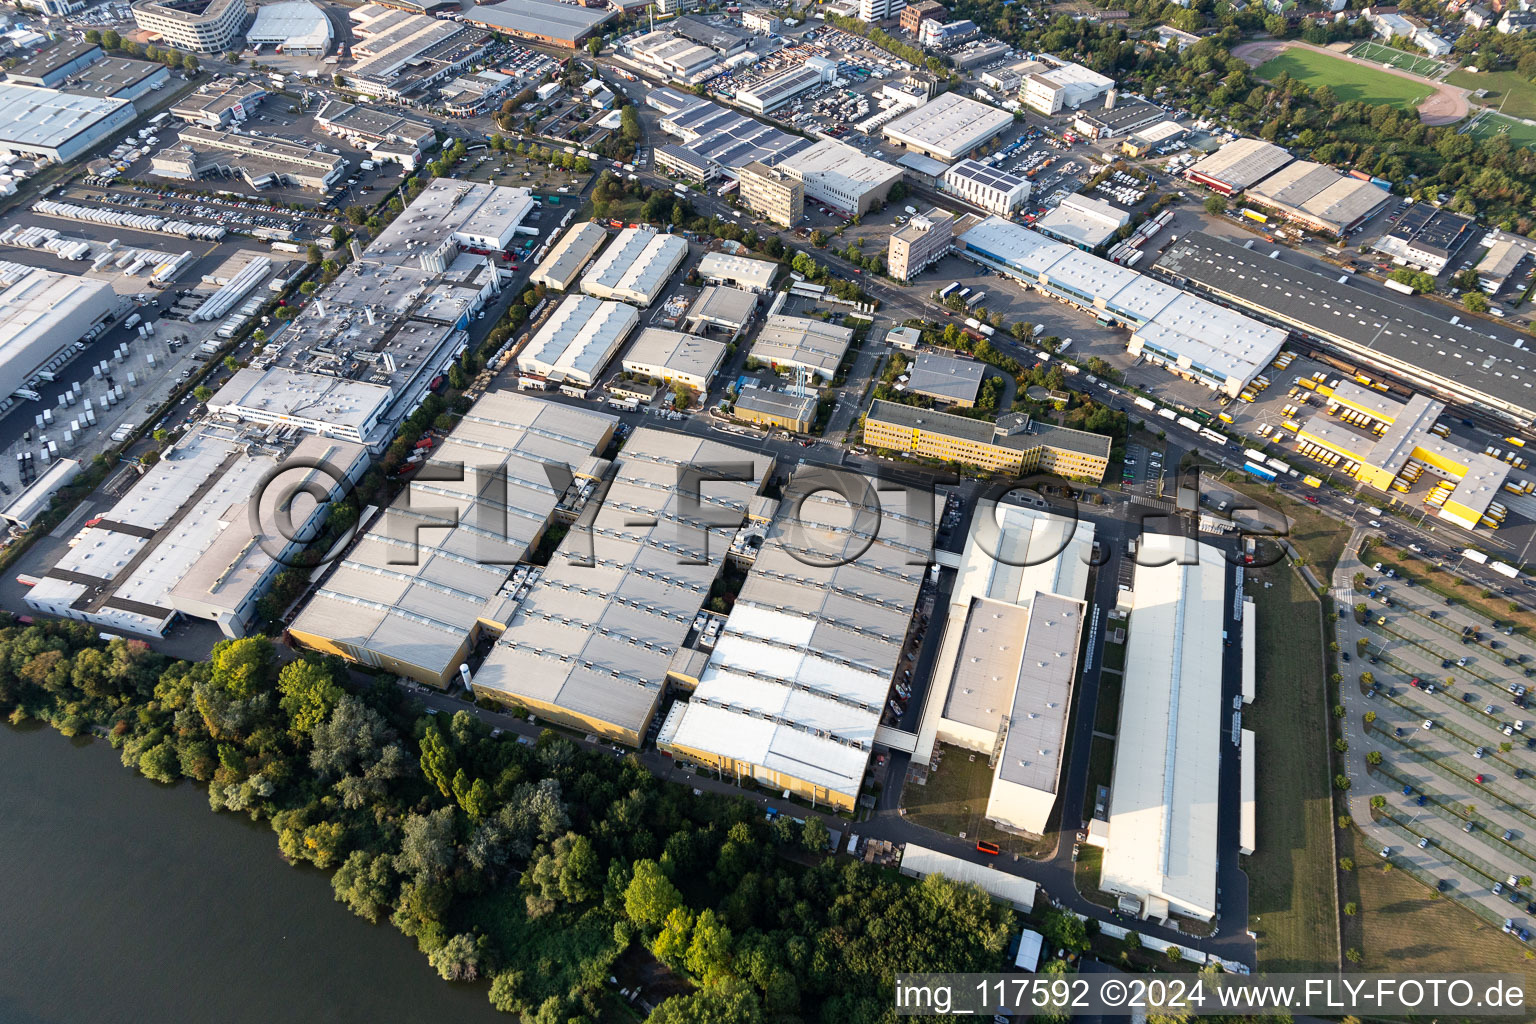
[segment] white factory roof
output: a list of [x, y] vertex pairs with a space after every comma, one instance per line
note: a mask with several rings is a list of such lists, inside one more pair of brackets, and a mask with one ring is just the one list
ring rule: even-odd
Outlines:
[[719, 280], [738, 284], [756, 290], [765, 290], [770, 286], [779, 266], [777, 263], [720, 252], [709, 252], [701, 259], [698, 269], [699, 276], [707, 280]]
[[247, 31], [247, 41], [253, 45], [267, 44], [296, 49], [327, 48], [332, 38], [332, 25], [325, 13], [316, 5], [305, 0], [284, 0], [257, 7], [255, 22]]
[[851, 342], [853, 333], [851, 329], [804, 317], [775, 314], [767, 318], [751, 349], [751, 356], [768, 363], [793, 367], [803, 366], [828, 378], [833, 377]]
[[799, 486], [792, 476], [782, 507], [799, 514], [775, 520], [690, 701], [681, 713], [670, 716], [659, 742], [722, 755], [847, 796], [857, 796], [924, 574], [923, 552], [908, 539], [932, 529], [932, 508], [908, 503], [907, 491], [881, 492], [879, 509], [855, 505], [828, 490], [825, 476]]
[[1186, 538], [1144, 533], [1137, 555], [1120, 717], [1109, 806], [1109, 844], [1104, 857], [1101, 887], [1109, 891], [1166, 900], [1175, 908], [1204, 917], [1214, 913], [1216, 904], [1219, 771], [1226, 708], [1222, 699], [1223, 627], [1226, 612], [1225, 559], [1219, 550]]
[[1037, 226], [1039, 230], [1090, 249], [1096, 248], [1110, 240], [1121, 227], [1129, 222], [1131, 215], [1109, 203], [1091, 196], [1071, 195], [1062, 200], [1060, 204], [1038, 219]]
[[132, 107], [127, 100], [85, 96], [9, 82], [0, 82], [0, 145], [19, 149], [40, 151], [57, 148], [121, 109]]
[[471, 407], [393, 505], [370, 523], [292, 623], [292, 629], [331, 639], [357, 651], [398, 660], [435, 673], [451, 672], [458, 652], [478, 622], [507, 622], [515, 608], [513, 596], [504, 592], [514, 566], [543, 533], [562, 495], [551, 485], [547, 465], [580, 467], [608, 441], [617, 419], [612, 416], [504, 391], [489, 391]]
[[649, 328], [640, 332], [624, 355], [622, 361], [626, 369], [644, 367], [661, 369], [668, 374], [707, 379], [711, 377], [725, 356], [727, 343], [723, 341], [670, 330]]
[[687, 241], [679, 235], [663, 234], [650, 228], [637, 228], [624, 229], [602, 253], [582, 278], [582, 290], [597, 297], [624, 300], [646, 307], [657, 297], [669, 277], [687, 253]]
[[1011, 113], [952, 92], [946, 92], [913, 111], [898, 118], [886, 125], [883, 130], [886, 137], [925, 151], [953, 159], [959, 158], [1013, 122]]
[[[475, 676], [475, 687], [550, 706], [635, 733], [643, 733], [674, 663], [690, 655], [683, 645], [720, 569], [730, 534], [696, 528], [692, 524], [731, 518], [739, 526], [772, 467], [771, 458], [708, 439], [640, 427], [627, 440], [597, 515], [573, 528], [517, 608], [515, 616]], [[687, 466], [745, 462], [753, 465], [752, 481], [717, 481], [702, 485], [701, 507], [691, 509], [678, 484], [679, 474]]]
[[1036, 883], [1024, 877], [959, 858], [908, 842], [905, 848], [900, 866], [901, 873], [919, 878], [936, 874], [963, 883], [975, 884], [994, 897], [1022, 911], [1027, 911], [1034, 906], [1037, 888]]
[[372, 263], [387, 263], [433, 269], [422, 265], [423, 258], [442, 252], [449, 263], [457, 252], [447, 252], [448, 245], [503, 251], [515, 235], [515, 230], [535, 208], [531, 189], [492, 185], [439, 177], [431, 182], [406, 209], [389, 224], [366, 249], [365, 260]]
[[1243, 314], [1179, 291], [1157, 314], [1153, 321], [1138, 328], [1136, 334], [1163, 350], [1177, 352], [1193, 364], [1227, 377], [1246, 381], [1274, 359], [1285, 339], [1285, 332], [1262, 324]]
[[636, 309], [621, 302], [605, 301], [586, 295], [572, 295], [567, 297], [525, 346], [517, 361], [522, 372], [556, 380], [569, 380], [590, 386], [640, 320]]
[[818, 179], [825, 188], [839, 195], [857, 197], [901, 176], [901, 169], [895, 165], [864, 154], [853, 147], [837, 141], [823, 139], [783, 160], [777, 166], [798, 172], [804, 179]]
[[595, 222], [589, 220], [580, 222], [568, 230], [537, 268], [530, 278], [531, 283], [542, 283], [551, 288], [565, 290], [588, 260], [596, 253], [608, 236], [606, 231]]
[[1291, 162], [1293, 158], [1287, 150], [1275, 144], [1252, 138], [1239, 138], [1223, 146], [1190, 167], [1186, 173], [1189, 177], [1200, 176], [1224, 183], [1233, 191], [1239, 191], [1259, 182]]
[[366, 439], [369, 428], [386, 410], [394, 397], [392, 389], [380, 384], [282, 367], [262, 369], [247, 367], [237, 371], [209, 401], [209, 409], [218, 414], [236, 417], [262, 416], [278, 419], [314, 420], [353, 429]]
[[[1079, 639], [1084, 625], [1085, 602], [1052, 594], [1037, 594], [1029, 609], [1027, 626], [1019, 653], [1004, 651], [1004, 657], [1011, 655], [1015, 673], [1009, 708], [1009, 727], [995, 777], [1001, 781], [1045, 793], [1055, 793], [1063, 760], [1072, 689], [1077, 673]], [[1007, 638], [991, 636], [990, 643], [1020, 648], [1018, 635]]]
[[30, 528], [34, 520], [49, 509], [57, 492], [75, 478], [81, 470], [81, 464], [77, 459], [58, 458], [18, 495], [7, 503], [0, 515], [1, 519], [25, 530]]
[[117, 300], [110, 283], [0, 261], [0, 346], [0, 378], [13, 388], [27, 383], [59, 350], [78, 341], [86, 331], [115, 307]]

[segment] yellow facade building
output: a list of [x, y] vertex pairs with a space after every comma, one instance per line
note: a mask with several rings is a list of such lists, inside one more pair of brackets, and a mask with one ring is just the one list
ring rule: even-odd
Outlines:
[[865, 443], [880, 448], [1007, 473], [1046, 472], [1077, 480], [1101, 482], [1107, 470], [1112, 442], [1109, 436], [1033, 422], [1026, 414], [1010, 413], [992, 422], [875, 399], [866, 415], [863, 434]]

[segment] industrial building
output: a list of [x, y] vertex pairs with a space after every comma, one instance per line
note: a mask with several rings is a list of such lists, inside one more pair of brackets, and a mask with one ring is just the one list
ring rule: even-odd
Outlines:
[[750, 351], [750, 357], [779, 370], [789, 371], [804, 370], [814, 378], [829, 381], [835, 376], [852, 340], [853, 330], [820, 320], [780, 314], [768, 316]]
[[902, 176], [901, 168], [865, 154], [851, 146], [831, 139], [823, 139], [780, 160], [775, 168], [803, 183], [805, 199], [827, 205], [850, 217], [862, 216], [885, 202], [891, 188]]
[[1371, 244], [1375, 251], [1391, 257], [1394, 263], [1420, 269], [1437, 277], [1443, 273], [1457, 253], [1477, 232], [1476, 220], [1424, 203], [1417, 203], [1404, 209], [1385, 234]]
[[722, 284], [757, 293], [769, 292], [779, 267], [777, 263], [715, 251], [704, 254], [697, 268], [698, 275], [709, 284]]
[[316, 111], [315, 122], [317, 127], [333, 135], [347, 139], [360, 148], [366, 149], [373, 160], [401, 164], [408, 172], [419, 166], [424, 154], [437, 144], [436, 133], [432, 125], [406, 114], [328, 99]]
[[887, 266], [889, 274], [898, 281], [907, 282], [952, 250], [956, 217], [952, 212], [936, 207], [923, 214], [914, 215], [892, 233], [888, 241]]
[[[486, 32], [466, 23], [386, 7], [378, 3], [367, 3], [348, 12], [354, 39], [349, 48], [356, 63], [340, 72], [353, 90], [368, 96], [398, 101], [458, 74], [480, 59], [491, 37]], [[476, 8], [479, 13], [493, 8]]]
[[538, 43], [570, 49], [575, 49], [600, 30], [602, 25], [619, 15], [620, 11], [612, 7], [605, 9], [562, 3], [551, 0], [503, 0], [499, 3], [472, 7], [464, 15], [465, 20], [482, 28]]
[[200, 181], [214, 177], [237, 176], [253, 188], [302, 188], [325, 193], [346, 176], [348, 164], [344, 157], [299, 144], [223, 130], [189, 127], [181, 132], [177, 141], [155, 153], [151, 161], [151, 173], [157, 176], [186, 181]]
[[835, 61], [820, 57], [809, 57], [802, 63], [738, 90], [734, 98], [738, 104], [755, 113], [768, 114], [784, 106], [803, 94], [832, 81], [836, 75], [837, 65]]
[[1106, 201], [1088, 195], [1072, 194], [1062, 199], [1058, 205], [1036, 220], [1033, 228], [1040, 233], [1089, 252], [1096, 250], [1113, 240], [1119, 230], [1130, 222], [1130, 214]]
[[952, 163], [966, 156], [980, 146], [998, 136], [1014, 123], [1010, 113], [952, 92], [947, 92], [886, 124], [882, 130], [884, 137], [922, 155]]
[[1064, 109], [1076, 110], [1109, 93], [1115, 86], [1114, 80], [1076, 63], [1047, 59], [1035, 61], [1036, 66], [1022, 70], [1019, 96], [1026, 106], [1041, 114], [1053, 115]]
[[1089, 138], [1096, 140], [1114, 138], [1131, 134], [1138, 130], [1162, 121], [1169, 116], [1166, 108], [1141, 100], [1111, 100], [1107, 98], [1105, 106], [1101, 109], [1091, 110], [1079, 110], [1074, 118], [1073, 129]]
[[723, 56], [728, 57], [745, 51], [752, 40], [752, 33], [736, 27], [728, 23], [714, 21], [690, 14], [678, 18], [670, 23], [670, 29], [680, 36], [697, 44], [711, 48]]
[[778, 427], [796, 433], [806, 433], [810, 431], [816, 419], [817, 402], [814, 397], [760, 387], [748, 387], [743, 389], [733, 402], [733, 415], [738, 419], [761, 426]]
[[758, 298], [756, 293], [722, 285], [710, 285], [705, 287], [686, 313], [684, 322], [690, 333], [703, 334], [712, 328], [726, 333], [732, 341], [746, 330], [755, 314]]
[[67, 41], [55, 45], [25, 58], [5, 71], [5, 79], [14, 83], [46, 88], [58, 88], [71, 76], [106, 58], [106, 54], [98, 44], [85, 42]]
[[1025, 413], [1007, 413], [995, 423], [875, 398], [866, 414], [863, 430], [864, 443], [877, 448], [975, 466], [995, 472], [1017, 473], [1048, 473], [1072, 479], [1101, 482], [1107, 469], [1112, 439], [1107, 436], [1032, 421]]
[[1171, 120], [1163, 120], [1136, 131], [1120, 145], [1123, 154], [1135, 158], [1140, 158], [1180, 140], [1187, 134], [1187, 130], [1176, 122]]
[[368, 381], [286, 369], [260, 368], [242, 367], [208, 400], [208, 410], [214, 415], [233, 422], [292, 426], [318, 435], [365, 444], [375, 441], [379, 424], [393, 403], [389, 387]]
[[133, 17], [139, 29], [178, 49], [204, 53], [220, 53], [242, 49], [243, 35], [250, 14], [246, 0], [140, 0], [132, 4]]
[[51, 89], [0, 81], [0, 153], [29, 158], [46, 158], [61, 163], [73, 160], [133, 121], [138, 113], [128, 100], [75, 95]]
[[1226, 560], [1221, 550], [1188, 538], [1143, 532], [1137, 554], [1132, 587], [1121, 599], [1130, 609], [1125, 665], [1109, 805], [1108, 843], [1103, 858], [1099, 888], [1124, 897], [1120, 908], [1138, 918], [1163, 919], [1174, 913], [1208, 921], [1216, 915], [1220, 763], [1228, 706], [1223, 689], [1223, 636], [1229, 614], [1226, 585]]
[[1374, 285], [1340, 284], [1332, 273], [1323, 274], [1201, 232], [1183, 236], [1166, 250], [1153, 269], [1180, 283], [1297, 333], [1316, 344], [1371, 367], [1380, 368], [1448, 402], [1477, 404], [1522, 426], [1536, 418], [1536, 361], [1521, 335], [1476, 318], [1448, 317], [1404, 302]]
[[896, 162], [903, 170], [906, 177], [917, 184], [936, 188], [950, 165], [942, 161], [936, 160], [917, 153], [908, 152], [903, 154]]
[[708, 391], [709, 385], [725, 356], [728, 345], [723, 341], [662, 329], [648, 328], [639, 333], [622, 358], [621, 365], [624, 371], [641, 376], [658, 379], [668, 384], [681, 384], [703, 394]]
[[[368, 467], [367, 450], [358, 444], [303, 435], [289, 428], [251, 432], [204, 420], [180, 439], [108, 510], [92, 519], [75, 542], [26, 594], [26, 604], [42, 613], [142, 636], [163, 637], [178, 614], [214, 621], [227, 637], [240, 637], [256, 624], [256, 606], [278, 572], [317, 534], [332, 501], [338, 500]], [[288, 511], [292, 537], [277, 532], [279, 505]], [[303, 465], [306, 459], [325, 464], [326, 470], [278, 467]]]
[[437, 687], [446, 687], [483, 631], [500, 632], [513, 620], [521, 588], [513, 568], [537, 545], [560, 510], [571, 513], [579, 506], [601, 466], [596, 457], [609, 443], [618, 419], [612, 416], [500, 391], [489, 391], [471, 407], [394, 503], [373, 520], [362, 523], [355, 544], [334, 562], [288, 630], [297, 643]]
[[584, 274], [581, 281], [581, 289], [591, 296], [628, 302], [644, 308], [655, 301], [671, 276], [687, 255], [688, 243], [682, 236], [661, 233], [650, 227], [635, 227], [622, 230]]
[[921, 24], [917, 33], [917, 41], [922, 48], [942, 50], [950, 49], [961, 43], [977, 38], [981, 33], [981, 29], [974, 21], [967, 19], [946, 22], [929, 19]]
[[1030, 182], [1024, 178], [969, 159], [963, 159], [947, 169], [940, 180], [943, 191], [987, 212], [1007, 218], [1028, 200], [1031, 190]]
[[658, 166], [693, 180], [713, 180], [724, 168], [733, 171], [757, 160], [771, 166], [793, 153], [810, 147], [812, 142], [706, 100], [659, 87], [647, 93], [646, 104], [662, 112], [660, 125], [664, 132], [681, 140], [681, 146], [656, 147], [655, 156]]
[[1497, 529], [1498, 521], [1488, 515], [1510, 473], [1511, 465], [1489, 453], [1470, 450], [1431, 430], [1446, 408], [1443, 403], [1419, 394], [1404, 402], [1346, 378], [1324, 396], [1326, 407], [1299, 425], [1295, 443], [1324, 449], [1318, 457], [1394, 499], [1434, 511], [1440, 517], [1471, 531], [1481, 526]]
[[689, 85], [713, 73], [723, 57], [714, 50], [673, 34], [671, 30], [663, 29], [647, 33], [625, 44], [634, 58], [657, 69], [670, 78]]
[[654, 148], [653, 157], [656, 167], [664, 173], [690, 181], [706, 183], [716, 180], [720, 173], [719, 165], [684, 145], [669, 144]]
[[941, 626], [941, 639], [914, 751], [914, 764], [928, 764], [939, 742], [986, 756], [994, 771], [985, 817], [1001, 829], [1041, 836], [1055, 804], [1077, 671], [1095, 529], [1091, 522], [1022, 506], [987, 502], [978, 510], [978, 522], [990, 525], [969, 535]]
[[758, 161], [752, 161], [737, 170], [738, 194], [741, 205], [766, 221], [788, 228], [796, 227], [803, 217], [806, 187], [800, 179], [784, 170], [770, 167]]
[[522, 382], [541, 387], [549, 383], [574, 385], [583, 389], [590, 388], [639, 322], [639, 311], [626, 303], [602, 300], [588, 295], [572, 295], [567, 297], [524, 346], [516, 359]]
[[1234, 397], [1277, 356], [1286, 339], [1286, 332], [1199, 298], [1164, 283], [995, 216], [960, 235], [960, 254], [1047, 294], [1133, 330], [1128, 350], [1187, 378]]
[[[796, 514], [774, 520], [690, 699], [673, 704], [657, 736], [658, 749], [718, 771], [723, 777], [753, 780], [772, 790], [787, 790], [816, 804], [851, 812], [860, 794], [879, 725], [895, 677], [925, 571], [924, 558], [909, 539], [932, 530], [932, 505], [904, 490], [875, 491], [864, 478], [822, 468], [790, 477], [781, 507]], [[830, 491], [837, 477], [849, 478], [838, 494]], [[903, 529], [877, 529], [879, 522], [905, 524]]]
[[193, 92], [184, 95], [169, 108], [172, 116], [191, 125], [213, 129], [218, 129], [236, 122], [242, 122], [255, 113], [268, 94], [262, 85], [225, 78], [205, 83]]
[[1496, 295], [1508, 283], [1532, 252], [1523, 239], [1512, 236], [1488, 236], [1486, 250], [1477, 264], [1477, 271], [1480, 289], [1490, 295]]
[[921, 352], [910, 365], [907, 378], [901, 386], [905, 392], [925, 396], [948, 405], [965, 408], [973, 406], [986, 371], [986, 365], [974, 359], [965, 359], [934, 352]]
[[1297, 223], [1310, 230], [1345, 238], [1364, 221], [1380, 212], [1392, 198], [1390, 192], [1360, 178], [1344, 175], [1324, 165], [1298, 159], [1246, 190], [1246, 198], [1249, 202], [1278, 213], [1286, 220]]
[[78, 277], [0, 260], [0, 379], [8, 383], [6, 397], [0, 401], [0, 412], [20, 401], [12, 392], [35, 380], [50, 362], [80, 341], [90, 329], [110, 318], [119, 302], [110, 283], [90, 278]]
[[255, 21], [246, 33], [248, 44], [253, 48], [272, 45], [278, 53], [302, 56], [324, 56], [329, 50], [333, 37], [333, 29], [329, 19], [321, 8], [308, 0], [281, 0], [257, 7]]
[[101, 60], [73, 73], [60, 84], [60, 90], [73, 95], [133, 102], [142, 100], [163, 88], [170, 80], [170, 72], [165, 65], [146, 61], [114, 57]]
[[61, 458], [55, 460], [30, 484], [0, 511], [0, 520], [21, 531], [30, 530], [49, 511], [58, 492], [78, 477], [82, 468], [81, 463], [75, 459]]
[[1186, 179], [1211, 189], [1221, 195], [1230, 197], [1258, 183], [1293, 161], [1292, 155], [1282, 147], [1254, 138], [1240, 138], [1224, 145], [1212, 153], [1190, 166], [1185, 173]]
[[1024, 914], [1028, 914], [1035, 905], [1038, 887], [1035, 882], [1022, 876], [990, 869], [990, 865], [976, 863], [909, 842], [904, 845], [899, 871], [904, 876], [920, 879], [932, 875], [938, 875], [966, 885], [975, 885], [991, 897]]
[[[709, 657], [695, 624], [724, 563], [731, 536], [747, 522], [773, 469], [772, 457], [689, 435], [641, 427], [633, 432], [611, 468], [605, 496], [596, 510], [577, 520], [537, 580], [518, 593], [511, 620], [474, 677], [475, 694], [530, 710], [542, 718], [638, 747], [669, 685], [692, 687]], [[728, 464], [750, 468], [749, 480], [710, 480], [691, 495], [678, 481], [692, 467]]]
[[530, 276], [530, 283], [561, 291], [568, 291], [583, 269], [599, 250], [608, 237], [602, 226], [590, 220], [580, 222], [569, 229]]

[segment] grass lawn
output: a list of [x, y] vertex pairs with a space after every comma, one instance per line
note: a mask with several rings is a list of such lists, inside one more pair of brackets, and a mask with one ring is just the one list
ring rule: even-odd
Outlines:
[[1224, 483], [1283, 513], [1290, 522], [1288, 540], [1305, 560], [1320, 581], [1326, 583], [1331, 577], [1348, 537], [1348, 528], [1308, 504], [1288, 498], [1281, 492], [1270, 492], [1266, 486], [1231, 473]]
[[1364, 41], [1351, 48], [1348, 52], [1350, 56], [1386, 66], [1391, 66], [1415, 75], [1426, 76], [1438, 72], [1443, 66], [1442, 62], [1426, 56], [1411, 53], [1376, 42]]
[[1102, 869], [1103, 849], [1083, 842], [1080, 847], [1079, 855], [1074, 867], [1075, 883], [1079, 893], [1090, 901], [1105, 907], [1113, 908], [1118, 905], [1118, 896], [1102, 891], [1099, 887]]
[[1332, 811], [1327, 730], [1328, 700], [1323, 672], [1319, 604], [1295, 572], [1281, 564], [1267, 569], [1251, 570], [1258, 584], [1251, 588], [1258, 616], [1257, 700], [1243, 722], [1254, 731], [1261, 766], [1258, 774], [1257, 852], [1244, 863], [1250, 882], [1250, 929], [1258, 935], [1259, 969], [1271, 971], [1307, 971], [1337, 968], [1338, 949], [1333, 898]]
[[1098, 786], [1109, 787], [1113, 773], [1114, 741], [1096, 735], [1091, 741], [1088, 772], [1084, 794], [1084, 804], [1081, 815], [1081, 819], [1092, 819]]
[[1495, 113], [1491, 112], [1484, 114], [1468, 132], [1477, 141], [1486, 141], [1502, 134], [1507, 136], [1511, 144], [1519, 147], [1536, 148], [1536, 127], [1521, 121]]
[[1473, 72], [1461, 69], [1451, 73], [1445, 80], [1450, 84], [1474, 91], [1487, 90], [1489, 95], [1472, 101], [1497, 109], [1513, 117], [1536, 118], [1536, 85], [1515, 71]]
[[939, 771], [928, 774], [926, 785], [907, 785], [903, 788], [902, 801], [908, 819], [917, 825], [950, 835], [963, 835], [970, 840], [988, 840], [997, 844], [1006, 852], [1032, 857], [1040, 856], [1050, 844], [1043, 838], [1033, 840], [997, 829], [984, 819], [992, 780], [992, 770], [988, 765], [986, 756], [945, 744], [939, 744], [942, 754]]
[[1116, 735], [1118, 731], [1118, 719], [1123, 689], [1122, 677], [1118, 673], [1101, 673], [1095, 717], [1095, 731], [1112, 735]]
[[1344, 875], [1345, 899], [1359, 904], [1359, 914], [1345, 918], [1346, 943], [1363, 954], [1362, 962], [1349, 968], [1356, 971], [1422, 973], [1465, 970], [1473, 964], [1479, 972], [1528, 974], [1533, 968], [1529, 953], [1514, 940], [1437, 894], [1404, 871], [1384, 871], [1356, 832], [1341, 833], [1340, 854], [1354, 858], [1356, 869]]
[[1361, 101], [1373, 104], [1389, 104], [1405, 109], [1414, 109], [1434, 91], [1432, 86], [1381, 71], [1377, 71], [1343, 59], [1303, 49], [1290, 49], [1257, 68], [1254, 74], [1261, 79], [1273, 81], [1283, 72], [1313, 89], [1327, 84], [1341, 101]]

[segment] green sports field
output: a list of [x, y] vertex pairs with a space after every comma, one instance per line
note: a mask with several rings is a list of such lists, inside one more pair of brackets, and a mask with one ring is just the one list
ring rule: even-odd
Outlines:
[[1481, 115], [1475, 124], [1468, 130], [1468, 134], [1480, 141], [1490, 139], [1498, 135], [1506, 135], [1512, 145], [1536, 149], [1536, 127], [1521, 121], [1491, 112]]
[[1442, 62], [1423, 55], [1414, 54], [1376, 42], [1364, 41], [1351, 48], [1347, 53], [1351, 56], [1386, 66], [1394, 67], [1412, 74], [1423, 76], [1435, 74], [1443, 68]]
[[1260, 66], [1254, 74], [1271, 82], [1283, 72], [1313, 89], [1328, 85], [1340, 101], [1358, 101], [1374, 104], [1387, 104], [1410, 110], [1415, 108], [1434, 91], [1433, 86], [1367, 67], [1336, 57], [1301, 48], [1292, 48]]
[[1460, 69], [1447, 76], [1448, 83], [1474, 91], [1486, 91], [1486, 96], [1470, 98], [1472, 103], [1490, 107], [1512, 116], [1536, 119], [1536, 86], [1515, 71], [1485, 72], [1473, 72], [1466, 69]]

